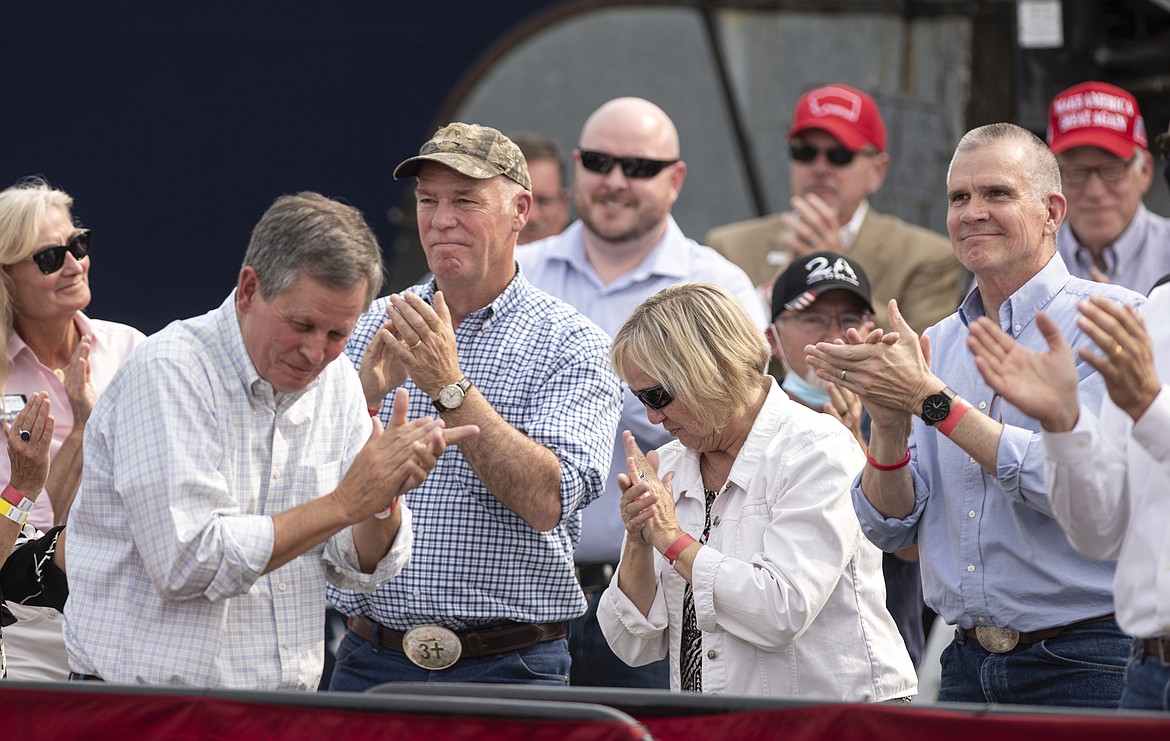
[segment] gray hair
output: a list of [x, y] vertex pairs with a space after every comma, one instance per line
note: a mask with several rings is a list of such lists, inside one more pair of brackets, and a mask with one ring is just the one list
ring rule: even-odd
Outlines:
[[382, 253], [377, 241], [359, 210], [311, 191], [278, 197], [255, 226], [243, 263], [244, 267], [252, 266], [259, 278], [261, 294], [267, 301], [287, 290], [302, 273], [330, 288], [348, 290], [366, 282], [368, 305], [380, 291], [383, 280]]
[[1018, 145], [1023, 151], [1024, 159], [1022, 171], [1018, 173], [1028, 185], [1036, 202], [1042, 203], [1050, 193], [1062, 193], [1061, 175], [1056, 158], [1045, 142], [1028, 130], [1011, 123], [996, 123], [975, 128], [963, 136], [956, 148], [947, 172], [948, 189], [954, 163], [959, 154], [1002, 142]]

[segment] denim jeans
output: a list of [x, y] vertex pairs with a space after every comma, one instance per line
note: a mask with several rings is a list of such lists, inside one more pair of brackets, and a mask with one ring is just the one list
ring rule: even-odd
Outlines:
[[1020, 647], [1009, 653], [997, 654], [986, 651], [976, 639], [966, 637], [961, 631], [941, 655], [941, 681], [938, 700], [946, 702], [1001, 703], [1106, 708], [1117, 708], [1123, 687], [1125, 667], [1133, 646], [1133, 639], [1122, 633], [1115, 622], [1111, 620], [1086, 624], [1066, 631], [1055, 638]]
[[1170, 665], [1163, 664], [1159, 657], [1147, 655], [1138, 657], [1136, 649], [1126, 670], [1126, 685], [1121, 697], [1120, 707], [1124, 709], [1136, 709], [1170, 711]]
[[669, 689], [669, 659], [665, 658], [647, 665], [632, 668], [613, 653], [600, 629], [596, 616], [603, 589], [587, 593], [588, 603], [586, 614], [569, 622], [568, 640], [572, 663], [570, 682], [573, 686], [647, 688], [656, 689]]
[[524, 649], [476, 658], [464, 657], [451, 667], [433, 671], [416, 666], [401, 652], [383, 647], [361, 637], [349, 629], [339, 647], [329, 690], [361, 692], [384, 682], [441, 682], [567, 685], [570, 662], [566, 639], [546, 641]]

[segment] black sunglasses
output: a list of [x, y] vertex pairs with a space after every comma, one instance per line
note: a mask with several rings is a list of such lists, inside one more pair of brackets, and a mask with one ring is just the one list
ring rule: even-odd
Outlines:
[[632, 393], [645, 405], [650, 408], [656, 410], [660, 409], [670, 404], [674, 399], [671, 393], [660, 384], [643, 390], [635, 390], [631, 389]]
[[579, 150], [581, 164], [587, 170], [603, 174], [609, 173], [613, 167], [615, 163], [619, 164], [624, 175], [628, 178], [637, 178], [642, 179], [654, 177], [667, 167], [676, 164], [680, 160], [658, 160], [635, 157], [617, 157], [607, 153], [589, 150]]
[[66, 245], [52, 246], [44, 248], [33, 254], [31, 259], [35, 262], [42, 273], [47, 274], [55, 273], [63, 267], [67, 250], [78, 261], [87, 256], [90, 248], [90, 230], [82, 229], [72, 236], [68, 241]]
[[850, 165], [858, 153], [842, 147], [838, 147], [827, 149], [820, 149], [811, 145], [791, 143], [789, 146], [791, 159], [805, 164], [813, 162], [822, 151], [830, 164], [840, 167]]

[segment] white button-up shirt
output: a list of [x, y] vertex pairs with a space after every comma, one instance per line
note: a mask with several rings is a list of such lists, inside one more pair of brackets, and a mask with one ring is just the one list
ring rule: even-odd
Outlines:
[[[863, 537], [849, 496], [850, 483], [865, 462], [860, 449], [844, 425], [790, 400], [774, 383], [713, 507], [710, 537], [693, 562], [692, 582], [697, 624], [702, 633], [702, 686], [703, 692], [881, 701], [916, 694], [917, 680], [907, 650], [886, 607], [880, 552]], [[601, 599], [597, 619], [615, 654], [633, 666], [670, 656], [672, 690], [680, 689], [679, 646], [685, 581], [661, 555], [655, 554], [658, 587], [648, 615], [644, 617], [617, 585], [617, 574]], [[704, 489], [699, 468], [699, 454], [674, 441], [660, 449], [660, 474], [675, 470], [676, 517], [684, 530], [697, 537], [702, 531], [705, 517]]]
[[1155, 289], [1143, 310], [1152, 340], [1158, 376], [1164, 381], [1160, 394], [1136, 423], [1106, 396], [1098, 422], [1083, 405], [1076, 428], [1068, 433], [1045, 433], [1046, 471], [1054, 514], [1077, 549], [1089, 557], [1118, 560], [1113, 584], [1117, 621], [1126, 633], [1140, 637], [1170, 637], [1170, 484], [1170, 385], [1170, 325], [1164, 319], [1170, 315], [1170, 284]]
[[356, 372], [347, 357], [338, 357], [304, 391], [279, 395], [257, 374], [244, 346], [231, 294], [220, 308], [200, 317], [175, 323], [148, 339], [124, 364], [96, 405], [86, 430], [84, 476], [71, 513], [67, 543], [70, 591], [64, 631], [71, 669], [110, 681], [258, 689], [316, 689], [322, 671], [326, 581], [350, 588], [372, 589], [388, 580], [408, 560], [411, 543], [411, 517], [405, 507], [397, 540], [372, 574], [361, 573], [350, 528], [268, 574], [263, 574], [273, 550], [273, 515], [333, 491], [370, 434], [371, 425]]

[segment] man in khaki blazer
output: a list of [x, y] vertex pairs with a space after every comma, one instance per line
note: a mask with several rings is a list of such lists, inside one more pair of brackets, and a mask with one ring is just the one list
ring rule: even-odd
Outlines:
[[772, 281], [795, 258], [826, 250], [847, 255], [862, 266], [871, 279], [876, 324], [887, 329], [886, 304], [894, 297], [911, 327], [921, 331], [954, 311], [960, 299], [962, 269], [946, 237], [871, 209], [867, 199], [882, 186], [888, 167], [885, 124], [872, 97], [846, 85], [835, 84], [810, 90], [799, 98], [788, 133], [793, 210], [714, 228], [704, 241], [746, 271], [753, 282], [769, 291]]

